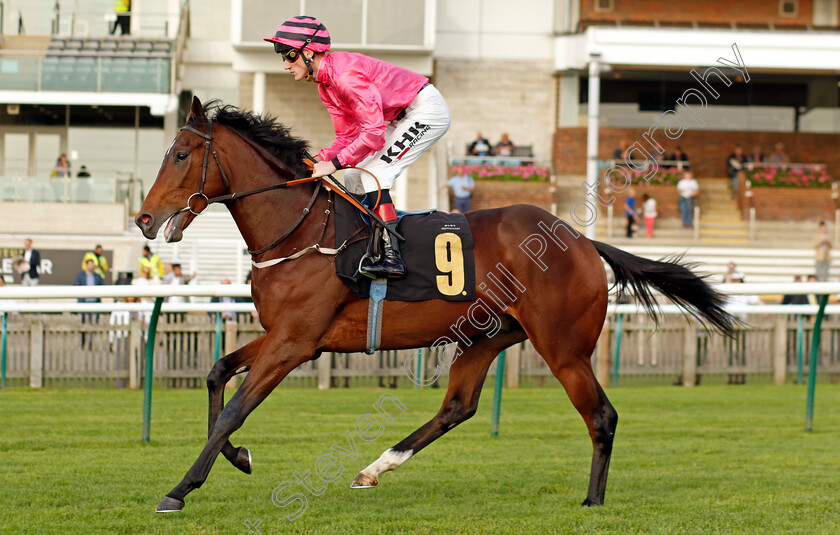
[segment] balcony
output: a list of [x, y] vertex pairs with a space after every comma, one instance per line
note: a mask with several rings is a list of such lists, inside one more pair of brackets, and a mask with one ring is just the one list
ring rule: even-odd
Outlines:
[[172, 42], [168, 40], [116, 39], [111, 38], [95, 39], [67, 38], [55, 37], [48, 42], [48, 47], [39, 54], [37, 49], [23, 50], [4, 46], [0, 51], [0, 90], [22, 91], [128, 92], [133, 93], [171, 93]]

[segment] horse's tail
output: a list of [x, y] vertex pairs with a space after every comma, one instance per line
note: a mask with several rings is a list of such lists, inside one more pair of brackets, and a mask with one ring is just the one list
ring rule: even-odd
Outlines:
[[659, 291], [706, 326], [711, 326], [714, 330], [732, 336], [737, 320], [723, 308], [725, 296], [711, 288], [705, 281], [690, 270], [693, 266], [679, 263], [681, 257], [668, 258], [657, 261], [639, 257], [609, 245], [592, 240], [592, 243], [601, 257], [609, 264], [613, 271], [620, 296], [629, 285], [637, 299], [658, 325], [657, 308], [651, 292], [651, 286]]

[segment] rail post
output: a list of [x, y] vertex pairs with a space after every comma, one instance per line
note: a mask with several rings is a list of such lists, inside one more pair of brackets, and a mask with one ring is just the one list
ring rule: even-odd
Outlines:
[[164, 297], [156, 297], [147, 335], [146, 356], [144, 380], [143, 423], [142, 421], [142, 442], [150, 442], [150, 429], [151, 407], [154, 353], [156, 330]]
[[0, 340], [0, 346], [2, 346], [0, 358], [0, 389], [5, 388], [6, 380], [7, 358], [7, 313], [3, 313], [2, 326], [2, 340]]
[[804, 318], [802, 314], [797, 315], [797, 385], [803, 385], [803, 362], [804, 340]]
[[615, 387], [618, 385], [619, 375], [620, 353], [623, 322], [623, 314], [618, 313], [616, 319], [616, 330], [615, 334], [616, 338], [616, 344], [613, 363], [612, 386]]
[[215, 342], [214, 361], [218, 361], [220, 358], [221, 347], [222, 329], [222, 313], [217, 311], [216, 315], [215, 336]]
[[491, 437], [498, 436], [502, 390], [504, 377], [505, 361], [506, 352], [504, 350], [498, 355], [495, 381], [494, 394], [492, 411], [491, 428]]
[[820, 297], [819, 309], [815, 320], [812, 341], [809, 370], [806, 407], [806, 415], [805, 428], [806, 432], [812, 432], [813, 428], [813, 418], [817, 364], [821, 335], [821, 325], [828, 299], [828, 294], [825, 294]]

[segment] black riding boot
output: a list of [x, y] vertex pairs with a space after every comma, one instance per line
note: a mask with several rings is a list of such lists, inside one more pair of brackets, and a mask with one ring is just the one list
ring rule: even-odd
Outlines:
[[[383, 233], [383, 249], [380, 261], [375, 264], [361, 267], [359, 271], [364, 275], [375, 279], [385, 277], [385, 278], [400, 279], [405, 276], [405, 265], [401, 257], [399, 247], [399, 240], [387, 231]], [[385, 222], [389, 229], [396, 230], [397, 221]]]

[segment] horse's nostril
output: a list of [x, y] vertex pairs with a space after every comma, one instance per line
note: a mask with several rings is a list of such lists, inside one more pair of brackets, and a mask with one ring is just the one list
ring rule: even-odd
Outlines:
[[139, 214], [136, 218], [136, 222], [138, 225], [149, 226], [153, 220], [151, 215], [146, 213], [142, 213], [144, 214]]

